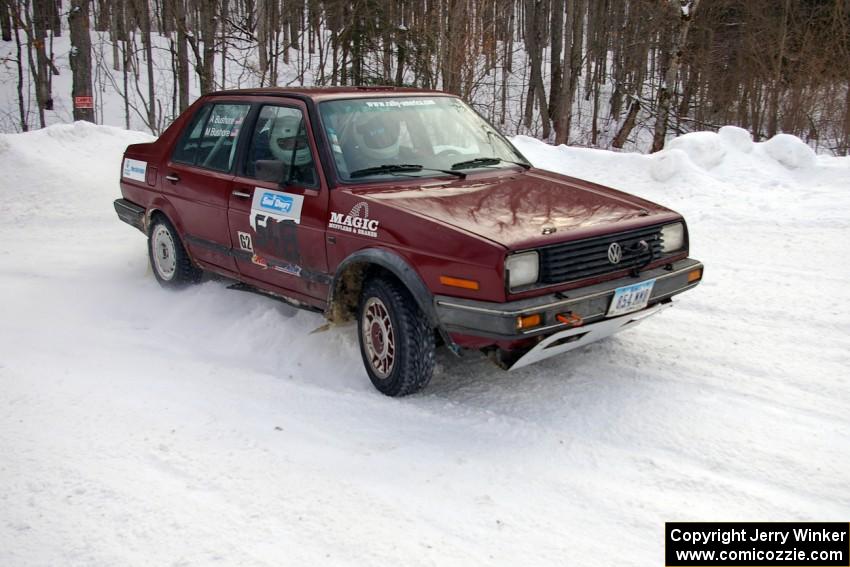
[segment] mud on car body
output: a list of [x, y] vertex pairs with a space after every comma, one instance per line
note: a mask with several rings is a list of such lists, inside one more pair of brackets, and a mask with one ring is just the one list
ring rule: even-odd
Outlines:
[[363, 363], [376, 389], [391, 396], [410, 394], [427, 385], [433, 371], [435, 348], [441, 343], [454, 352], [481, 348], [505, 369], [518, 368], [589, 343], [636, 324], [671, 305], [671, 297], [700, 283], [703, 264], [688, 257], [688, 229], [680, 214], [637, 197], [582, 180], [534, 168], [508, 140], [458, 98], [441, 92], [391, 88], [270, 89], [215, 92], [199, 99], [153, 143], [130, 145], [125, 152], [120, 183], [123, 198], [114, 202], [118, 218], [146, 233], [153, 272], [161, 285], [177, 287], [199, 281], [204, 270], [240, 281], [240, 285], [325, 314], [332, 321], [356, 320]]

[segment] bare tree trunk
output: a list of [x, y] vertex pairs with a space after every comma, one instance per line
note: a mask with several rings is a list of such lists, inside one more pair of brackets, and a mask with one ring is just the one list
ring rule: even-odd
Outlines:
[[122, 71], [123, 93], [123, 102], [125, 122], [125, 129], [130, 129], [129, 96], [129, 83], [128, 79], [129, 67], [129, 31], [127, 31], [123, 42], [122, 43]]
[[562, 50], [564, 37], [564, 8], [565, 4], [564, 0], [552, 0], [551, 5], [550, 28], [551, 41], [550, 64], [550, 88], [548, 109], [552, 121], [557, 124], [560, 106], [558, 103], [558, 99], [561, 92], [561, 84], [563, 76]]
[[[17, 91], [18, 97], [18, 105], [21, 128], [22, 132], [27, 132], [29, 128], [27, 117], [27, 113], [25, 108], [23, 87], [24, 83], [23, 66], [23, 56], [22, 45], [19, 30], [20, 17], [17, 13], [17, 8], [9, 5], [10, 15], [15, 21], [14, 29], [14, 33], [16, 48]], [[15, 9], [15, 13], [10, 11]]]
[[584, 59], [585, 69], [585, 82], [583, 92], [585, 100], [589, 102], [592, 90], [593, 70], [594, 57], [596, 53], [596, 48], [595, 43], [598, 30], [597, 25], [598, 19], [598, 13], [601, 7], [599, 4], [601, 0], [589, 1], [587, 6], [586, 39], [586, 55]]
[[33, 0], [33, 7], [32, 26], [33, 34], [31, 43], [36, 53], [36, 71], [35, 75], [36, 95], [40, 110], [39, 114], [41, 127], [45, 127], [44, 110], [53, 110], [52, 94], [50, 90], [50, 64], [46, 50], [47, 29], [50, 22], [50, 14], [49, 10], [50, 0]]
[[635, 125], [637, 116], [640, 109], [640, 103], [638, 98], [633, 98], [630, 105], [626, 118], [611, 145], [615, 148], [622, 148], [625, 142], [633, 129]]
[[261, 76], [261, 81], [260, 86], [263, 86], [262, 79], [266, 77], [269, 65], [268, 42], [268, 17], [266, 9], [267, 0], [258, 0], [257, 9], [257, 33], [258, 55], [258, 65]]
[[569, 73], [563, 80], [560, 101], [561, 107], [558, 112], [560, 128], [556, 129], [555, 144], [568, 144], [572, 120], [572, 105], [579, 81], [582, 64], [584, 17], [586, 0], [568, 0], [568, 16], [570, 23], [571, 46], [569, 50], [569, 63], [566, 63], [567, 54], [565, 51], [565, 72]]
[[535, 92], [534, 71], [535, 56], [534, 54], [537, 50], [535, 43], [536, 35], [533, 31], [534, 9], [538, 0], [524, 0], [520, 15], [522, 19], [523, 28], [522, 30], [528, 67], [531, 71], [532, 76], [526, 85], [525, 102], [523, 106], [523, 123], [526, 128], [530, 128], [533, 120], [534, 112], [534, 96]]
[[222, 90], [226, 88], [226, 71], [227, 49], [227, 24], [229, 16], [229, 4], [228, 0], [221, 0], [220, 34], [221, 40], [221, 47], [220, 51], [221, 61], [221, 80], [220, 85]]
[[550, 132], [550, 122], [547, 107], [548, 103], [546, 97], [542, 74], [542, 55], [543, 45], [542, 30], [545, 12], [542, 0], [527, 0], [525, 14], [525, 42], [530, 63], [530, 76], [524, 120], [526, 128], [531, 128], [535, 99], [537, 100], [543, 131], [543, 137], [548, 139]]
[[441, 29], [442, 39], [443, 59], [442, 70], [444, 90], [456, 94], [461, 94], [461, 69], [463, 65], [463, 60], [466, 55], [462, 48], [463, 35], [465, 32], [463, 28], [468, 17], [466, 6], [466, 0], [447, 0], [446, 26]]
[[848, 80], [845, 104], [844, 133], [844, 156], [850, 156], [850, 82]]
[[111, 3], [104, 0], [96, 0], [95, 5], [96, 4], [94, 22], [94, 27], [95, 31], [102, 32], [109, 31], [110, 27], [111, 8], [110, 10]]
[[762, 125], [763, 121], [762, 102], [762, 90], [760, 85], [756, 84], [755, 90], [750, 99], [750, 112], [752, 123], [751, 131], [755, 142], [759, 142], [762, 137]]
[[613, 20], [609, 25], [612, 31], [613, 39], [611, 49], [611, 59], [612, 69], [611, 74], [612, 92], [609, 103], [610, 109], [610, 117], [614, 120], [619, 120], [623, 101], [623, 81], [625, 65], [623, 59], [624, 46], [625, 18], [625, 3], [621, 2], [615, 2], [613, 8], [613, 12], [611, 16]]
[[395, 84], [398, 86], [404, 86], [404, 71], [406, 59], [407, 27], [399, 27], [396, 33], [396, 47], [397, 51], [396, 64], [396, 71]]
[[[681, 98], [679, 102], [677, 114], [681, 116], [686, 116], [689, 114], [693, 93], [697, 85], [697, 80], [698, 76], [695, 70], [686, 68], [685, 75], [683, 79], [683, 90]], [[743, 101], [746, 97], [746, 90], [744, 89], [741, 95]]]
[[[317, 22], [314, 35], [319, 37], [317, 44], [319, 76], [319, 85], [326, 86], [326, 74], [325, 70], [327, 61], [327, 50], [326, 45], [319, 32], [320, 28]], [[312, 59], [311, 64], [312, 66]]]
[[11, 11], [10, 0], [0, 0], [0, 38], [4, 41], [12, 41]]
[[336, 30], [331, 30], [331, 49], [332, 53], [331, 86], [337, 86], [339, 74], [339, 38]]
[[158, 130], [156, 116], [156, 103], [154, 83], [153, 54], [151, 36], [151, 22], [150, 13], [147, 0], [137, 0], [137, 12], [141, 28], [143, 48], [147, 62], [147, 88], [148, 100], [146, 105], [148, 126], [152, 133], [157, 134]]
[[353, 16], [351, 26], [351, 31], [349, 37], [351, 48], [351, 82], [354, 86], [363, 84], [362, 69], [363, 71], [363, 42], [364, 30], [363, 17], [359, 12], [359, 10], [355, 10]]
[[664, 147], [669, 117], [671, 98], [671, 91], [675, 89], [676, 81], [683, 52], [686, 48], [689, 28], [700, 0], [691, 0], [681, 6], [678, 34], [674, 44], [668, 67], [665, 74], [663, 82], [659, 89], [655, 129], [653, 139], [652, 152], [660, 151]]
[[61, 37], [61, 18], [60, 16], [62, 0], [50, 0], [46, 7], [50, 20], [50, 26], [52, 33], [51, 42], [53, 37]]
[[790, 9], [790, 0], [784, 0], [783, 5], [782, 19], [778, 51], [775, 56], [774, 69], [770, 94], [768, 116], [767, 133], [768, 137], [772, 137], [776, 135], [778, 131], [780, 94], [783, 89], [782, 82], [782, 76], [783, 64], [785, 56], [785, 48], [787, 39], [788, 17]]
[[123, 3], [119, 0], [114, 3], [111, 7], [109, 33], [112, 46], [112, 61], [113, 59], [112, 69], [116, 71], [120, 70], [120, 55], [118, 42], [122, 39], [119, 31], [123, 28], [118, 23], [124, 19], [122, 14], [119, 19], [119, 15], [123, 13]]
[[91, 42], [89, 30], [89, 0], [72, 0], [68, 17], [70, 32], [71, 48], [69, 59], [72, 72], [72, 96], [74, 104], [73, 116], [75, 120], [95, 121], [94, 114], [91, 75], [92, 66], [91, 55]]
[[169, 48], [171, 63], [171, 78], [172, 86], [171, 109], [170, 115], [172, 118], [178, 116], [178, 80], [177, 57], [176, 47], [174, 39], [169, 39]]
[[501, 61], [501, 74], [499, 121], [500, 126], [504, 129], [507, 119], [508, 78], [512, 71], [512, 49], [514, 22], [515, 15], [512, 3], [502, 13], [499, 23], [499, 35], [501, 35], [502, 46]]
[[501, 71], [501, 89], [500, 124], [503, 128], [506, 124], [507, 110], [508, 77], [510, 73], [507, 61], [510, 57], [509, 42], [505, 42], [504, 53], [504, 58]]
[[391, 11], [386, 16], [381, 23], [382, 49], [383, 53], [382, 60], [382, 81], [386, 84], [392, 84], [394, 78], [392, 73], [393, 53], [393, 34], [392, 36], [393, 26], [391, 23], [395, 21], [392, 12], [392, 3], [386, 8]]
[[591, 131], [591, 146], [598, 146], [598, 139], [599, 127], [598, 123], [599, 117], [600, 95], [602, 81], [599, 76], [602, 66], [598, 61], [594, 67], [594, 75], [592, 84], [593, 96]]
[[280, 54], [283, 53], [283, 58], [285, 65], [288, 61], [288, 50], [281, 47], [281, 31], [276, 25], [271, 38], [270, 50], [271, 56], [268, 78], [268, 82], [269, 86], [277, 86], [279, 75]]
[[203, 43], [203, 61], [201, 69], [197, 69], [201, 85], [201, 93], [205, 94], [214, 90], [215, 86], [214, 56], [215, 56], [216, 0], [200, 0], [201, 36]]
[[177, 58], [176, 63], [177, 83], [175, 86], [178, 92], [178, 96], [179, 100], [178, 109], [181, 114], [189, 105], [189, 73], [188, 48], [186, 16], [184, 3], [184, 0], [174, 0], [173, 6], [175, 11], [174, 18], [177, 32], [176, 37], [176, 52]]
[[339, 84], [343, 86], [348, 85], [348, 64], [349, 46], [348, 42], [343, 42], [340, 62], [339, 69]]

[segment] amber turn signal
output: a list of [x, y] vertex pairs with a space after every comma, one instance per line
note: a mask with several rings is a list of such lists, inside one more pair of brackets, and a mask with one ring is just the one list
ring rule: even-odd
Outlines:
[[526, 329], [540, 325], [541, 321], [541, 314], [533, 314], [531, 315], [521, 316], [517, 317], [517, 329]]
[[688, 273], [688, 283], [692, 283], [693, 282], [701, 279], [702, 275], [702, 270], [701, 268], [699, 269], [695, 269]]
[[447, 286], [461, 288], [471, 290], [479, 290], [479, 284], [477, 281], [465, 279], [446, 276], [440, 276], [440, 283]]

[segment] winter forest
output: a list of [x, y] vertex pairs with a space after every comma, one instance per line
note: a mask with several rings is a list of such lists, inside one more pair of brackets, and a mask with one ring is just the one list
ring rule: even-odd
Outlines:
[[[781, 131], [799, 136], [819, 152], [846, 155], [850, 150], [850, 0], [324, 0], [0, 0], [2, 70], [5, 99], [0, 110], [0, 131], [24, 131], [55, 122], [81, 119], [159, 133], [200, 94], [215, 90], [267, 86], [398, 85], [444, 90], [460, 95], [507, 135], [526, 134], [551, 142], [593, 147], [654, 151], [662, 148], [666, 137], [733, 124], [749, 130], [757, 142]], [[58, 109], [56, 100], [69, 101]]]

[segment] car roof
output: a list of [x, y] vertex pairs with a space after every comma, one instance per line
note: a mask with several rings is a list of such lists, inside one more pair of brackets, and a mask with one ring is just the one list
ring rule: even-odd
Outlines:
[[442, 91], [406, 87], [384, 86], [360, 86], [356, 87], [346, 86], [344, 87], [319, 87], [315, 88], [295, 87], [274, 87], [225, 90], [208, 93], [208, 97], [233, 95], [264, 96], [296, 96], [300, 98], [307, 97], [317, 101], [350, 98], [375, 97], [420, 96], [456, 96]]

